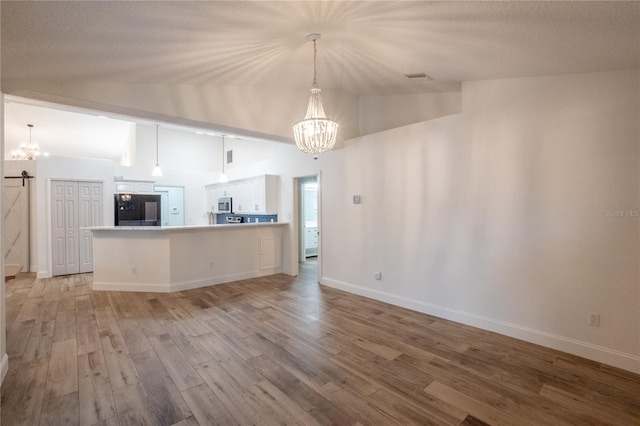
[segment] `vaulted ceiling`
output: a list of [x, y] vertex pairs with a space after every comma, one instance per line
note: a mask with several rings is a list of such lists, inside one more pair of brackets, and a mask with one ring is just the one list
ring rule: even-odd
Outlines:
[[[595, 2], [515, 1], [511, 2], [351, 1], [4, 1], [1, 10], [1, 66], [3, 89], [20, 80], [46, 80], [50, 82], [100, 82], [134, 84], [178, 84], [247, 87], [280, 87], [308, 89], [313, 77], [313, 50], [305, 35], [314, 32], [323, 34], [318, 43], [318, 82], [323, 89], [339, 90], [357, 96], [459, 91], [463, 81], [601, 71], [640, 68], [640, 2]], [[407, 73], [426, 73], [431, 79], [407, 79]]]
[[[99, 80], [115, 82], [234, 85], [239, 86], [263, 85], [308, 87], [312, 79], [312, 48], [304, 37], [313, 31], [323, 34], [319, 43], [319, 82], [321, 87], [340, 89], [356, 95], [374, 95], [457, 90], [461, 81], [640, 68], [640, 4], [636, 2], [527, 2], [335, 1], [89, 1], [2, 1], [2, 78]], [[408, 80], [404, 73], [427, 73], [433, 80]]]

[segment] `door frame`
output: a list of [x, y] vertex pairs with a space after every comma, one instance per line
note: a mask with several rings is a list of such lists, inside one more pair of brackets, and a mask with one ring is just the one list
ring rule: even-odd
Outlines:
[[299, 274], [299, 267], [301, 256], [304, 258], [304, 239], [302, 221], [303, 221], [301, 204], [302, 202], [301, 192], [303, 183], [306, 178], [316, 177], [316, 182], [318, 186], [317, 193], [317, 204], [318, 208], [317, 215], [317, 228], [318, 238], [317, 261], [317, 280], [319, 283], [322, 276], [322, 206], [321, 202], [322, 198], [321, 193], [322, 189], [321, 180], [322, 172], [318, 170], [318, 174], [314, 174], [299, 176], [293, 178], [293, 221], [293, 256], [295, 260], [293, 267], [296, 276]]

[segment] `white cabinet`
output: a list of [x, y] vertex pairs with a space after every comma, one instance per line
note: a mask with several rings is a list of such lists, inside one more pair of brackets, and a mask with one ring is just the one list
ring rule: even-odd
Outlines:
[[217, 211], [217, 199], [223, 197], [232, 197], [233, 209], [234, 213], [257, 214], [277, 214], [279, 203], [279, 176], [273, 175], [263, 175], [259, 176], [237, 180], [226, 183], [211, 184], [206, 186], [207, 194], [207, 208], [213, 207], [213, 211]]
[[115, 181], [116, 193], [153, 193], [155, 181], [145, 181], [124, 180], [120, 181]]
[[304, 243], [305, 251], [305, 256], [308, 257], [317, 255], [317, 248], [318, 244], [317, 239], [317, 227], [309, 227], [305, 229], [305, 245]]
[[251, 213], [257, 211], [253, 208], [257, 195], [255, 190], [256, 182], [252, 180], [243, 180], [233, 184], [232, 199], [234, 213]]
[[279, 235], [274, 235], [270, 236], [260, 236], [260, 270], [271, 269], [279, 269], [281, 266], [281, 239]]
[[207, 202], [206, 206], [208, 211], [212, 211], [217, 212], [218, 210], [218, 204], [217, 206], [218, 199], [222, 197], [222, 193], [221, 188], [215, 187], [212, 185], [206, 185]]
[[279, 176], [269, 175], [264, 175], [257, 180], [255, 212], [259, 212], [269, 214], [277, 214], [279, 206]]

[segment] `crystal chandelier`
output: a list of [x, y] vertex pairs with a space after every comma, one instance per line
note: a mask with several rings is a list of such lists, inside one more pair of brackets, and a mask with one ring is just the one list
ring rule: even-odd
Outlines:
[[23, 143], [16, 149], [11, 151], [10, 155], [12, 159], [19, 160], [35, 160], [40, 154], [40, 149], [38, 145], [32, 142], [31, 134], [33, 126], [32, 124], [28, 124], [29, 130], [29, 143]]
[[307, 40], [313, 41], [314, 49], [314, 78], [305, 119], [298, 122], [293, 126], [294, 137], [297, 147], [302, 151], [306, 153], [312, 153], [315, 159], [319, 158], [317, 154], [331, 150], [335, 145], [338, 127], [338, 123], [332, 120], [326, 118], [322, 104], [321, 94], [321, 90], [318, 86], [316, 78], [317, 68], [317, 58], [316, 40], [320, 39], [320, 34], [315, 33], [307, 36]]

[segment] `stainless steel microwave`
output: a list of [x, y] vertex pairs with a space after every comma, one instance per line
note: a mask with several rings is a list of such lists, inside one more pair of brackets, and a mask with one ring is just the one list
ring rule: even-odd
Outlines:
[[218, 212], [221, 213], [233, 213], [232, 206], [232, 198], [230, 197], [225, 197], [223, 198], [219, 198], [218, 201]]

